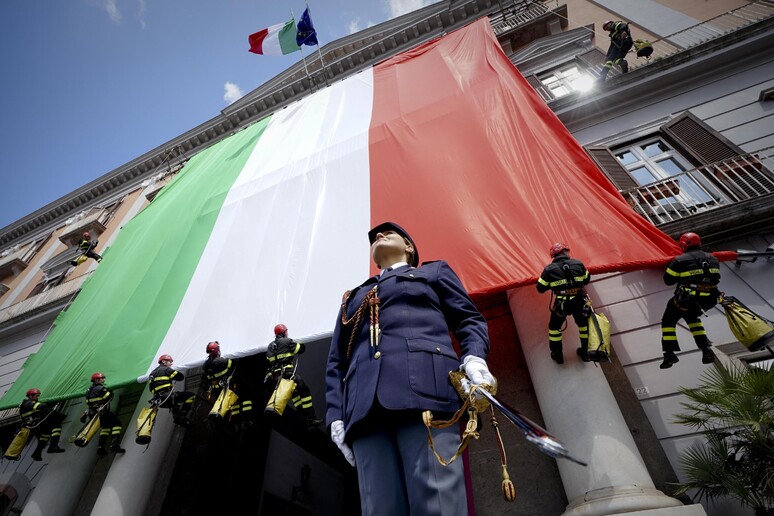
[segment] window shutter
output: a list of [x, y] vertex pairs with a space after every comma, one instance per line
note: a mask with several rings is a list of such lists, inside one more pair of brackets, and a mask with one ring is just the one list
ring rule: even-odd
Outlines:
[[629, 173], [618, 161], [611, 151], [606, 147], [586, 147], [586, 151], [599, 167], [620, 191], [640, 186]]
[[698, 165], [704, 165], [720, 161], [744, 154], [742, 150], [721, 135], [688, 111], [662, 126], [662, 130], [682, 151]]

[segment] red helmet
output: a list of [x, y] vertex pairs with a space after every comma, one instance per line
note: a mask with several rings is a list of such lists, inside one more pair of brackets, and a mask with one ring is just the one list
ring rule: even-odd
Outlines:
[[685, 251], [695, 247], [699, 247], [701, 244], [701, 240], [698, 234], [692, 232], [688, 232], [681, 235], [679, 239], [679, 244], [682, 250]]
[[276, 336], [282, 335], [286, 336], [288, 331], [288, 328], [283, 324], [277, 324], [274, 328], [275, 337]]
[[549, 253], [550, 251], [550, 256], [553, 258], [562, 253], [569, 251], [570, 249], [566, 244], [557, 242], [550, 248]]
[[83, 238], [88, 239], [90, 238], [90, 233], [87, 231], [85, 231], [82, 235]]
[[104, 374], [100, 372], [94, 372], [96, 373], [92, 374], [91, 379], [92, 382], [98, 379], [104, 379], [106, 378]]
[[206, 350], [207, 354], [211, 354], [209, 355], [215, 354], [219, 356], [220, 355], [220, 351], [219, 342], [217, 341], [213, 341], [207, 344]]
[[28, 397], [32, 395], [40, 395], [41, 393], [41, 391], [39, 389], [35, 388], [31, 388], [26, 392], [26, 396]]
[[158, 362], [160, 364], [164, 361], [173, 361], [173, 359], [171, 355], [167, 354], [164, 354], [159, 357]]

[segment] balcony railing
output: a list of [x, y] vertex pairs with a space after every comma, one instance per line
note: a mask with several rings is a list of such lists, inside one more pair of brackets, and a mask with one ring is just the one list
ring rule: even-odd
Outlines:
[[651, 64], [659, 60], [690, 49], [707, 42], [774, 16], [774, 0], [760, 0], [745, 5], [678, 32], [653, 41], [651, 41], [654, 51], [649, 58], [629, 59], [630, 70]]
[[54, 303], [61, 300], [74, 297], [80, 289], [83, 283], [90, 273], [87, 273], [71, 279], [59, 285], [50, 288], [31, 297], [0, 310], [0, 325], [8, 322], [18, 317], [29, 315]]
[[774, 146], [683, 172], [640, 187], [629, 189], [621, 192], [629, 204], [640, 214], [655, 225], [663, 224], [684, 218], [695, 214], [728, 206], [745, 201], [774, 194]]

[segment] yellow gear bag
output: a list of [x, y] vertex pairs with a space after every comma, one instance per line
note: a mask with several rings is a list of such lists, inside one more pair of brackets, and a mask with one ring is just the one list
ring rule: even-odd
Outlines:
[[279, 415], [282, 415], [296, 388], [296, 382], [292, 380], [281, 377], [265, 409], [266, 412], [273, 412]]
[[592, 310], [588, 319], [588, 355], [589, 359], [595, 362], [606, 361], [610, 361], [610, 351], [611, 347], [610, 340], [611, 330], [609, 321], [605, 315], [601, 313], [597, 313]]
[[151, 443], [151, 435], [152, 431], [158, 411], [157, 407], [150, 408], [143, 407], [136, 421], [137, 426], [135, 443], [142, 445], [145, 445]]
[[227, 388], [222, 389], [211, 410], [208, 416], [209, 418], [218, 417], [225, 418], [233, 406], [238, 401], [238, 397], [234, 392]]
[[21, 454], [29, 439], [31, 432], [29, 428], [25, 427], [21, 427], [17, 432], [3, 456], [4, 459], [16, 461], [20, 459]]
[[91, 440], [97, 433], [100, 429], [100, 418], [98, 413], [85, 425], [77, 435], [74, 441], [74, 444], [79, 447], [84, 447], [88, 445]]
[[723, 306], [729, 327], [731, 331], [738, 341], [751, 351], [755, 351], [763, 348], [766, 344], [774, 339], [774, 325], [769, 321], [763, 318], [745, 306], [737, 299], [731, 296], [720, 298], [720, 305]]
[[654, 50], [652, 44], [649, 40], [642, 39], [638, 39], [634, 41], [633, 46], [636, 53], [637, 57], [645, 57], [647, 58], [651, 56]]

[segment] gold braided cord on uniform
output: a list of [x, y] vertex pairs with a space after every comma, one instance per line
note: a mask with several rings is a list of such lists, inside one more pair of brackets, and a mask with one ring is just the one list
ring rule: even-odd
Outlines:
[[346, 314], [346, 305], [349, 297], [350, 291], [345, 292], [342, 302], [341, 313], [342, 311], [341, 322], [344, 327], [352, 325], [351, 332], [346, 354], [347, 360], [351, 357], [354, 340], [367, 309], [369, 310], [370, 321], [371, 343], [374, 344], [374, 334], [379, 334], [379, 310], [378, 285], [375, 285], [365, 296], [360, 305], [351, 318], [347, 319]]

